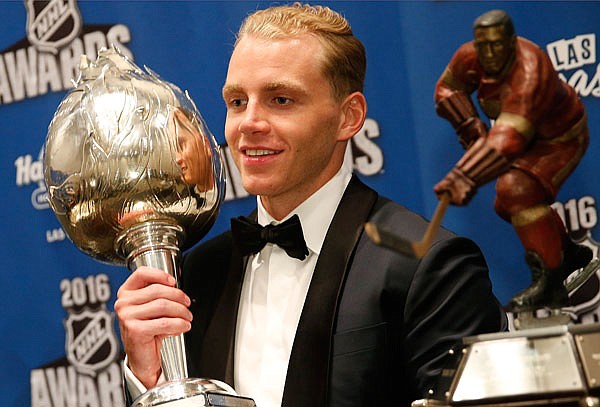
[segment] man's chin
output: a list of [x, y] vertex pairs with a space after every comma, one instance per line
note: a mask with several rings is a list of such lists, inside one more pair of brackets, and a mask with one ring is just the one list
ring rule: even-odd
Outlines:
[[264, 180], [245, 180], [242, 184], [246, 192], [252, 195], [261, 195], [266, 196], [270, 195], [271, 189], [272, 189], [271, 184]]

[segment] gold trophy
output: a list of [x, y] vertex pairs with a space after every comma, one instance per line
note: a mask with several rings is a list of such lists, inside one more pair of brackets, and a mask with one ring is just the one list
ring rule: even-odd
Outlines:
[[[101, 49], [95, 63], [82, 56], [80, 77], [59, 106], [49, 126], [45, 147], [44, 172], [50, 205], [68, 236], [79, 249], [96, 260], [116, 265], [125, 265], [132, 271], [143, 265], [159, 268], [177, 279], [180, 251], [198, 242], [208, 231], [215, 221], [223, 199], [225, 182], [220, 149], [191, 98], [176, 86], [161, 79], [146, 67], [146, 73], [115, 49]], [[229, 386], [216, 380], [188, 378], [184, 340], [182, 335], [162, 339], [161, 364], [167, 382], [143, 394], [134, 401], [134, 406], [255, 406], [254, 400], [237, 395]]]

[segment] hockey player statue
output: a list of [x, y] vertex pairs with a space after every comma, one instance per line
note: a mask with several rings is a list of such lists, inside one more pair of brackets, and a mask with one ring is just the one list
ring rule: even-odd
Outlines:
[[[525, 260], [531, 271], [532, 284], [513, 296], [508, 305], [510, 310], [516, 314], [530, 313], [542, 307], [556, 311], [568, 304], [568, 294], [564, 282], [574, 271], [586, 267], [592, 260], [592, 251], [586, 246], [575, 244], [569, 237], [561, 219], [551, 206], [560, 188], [579, 163], [587, 148], [589, 139], [585, 108], [573, 88], [560, 79], [547, 55], [534, 43], [516, 35], [510, 15], [500, 10], [492, 10], [478, 17], [474, 23], [474, 40], [464, 44], [456, 51], [437, 83], [434, 96], [437, 114], [450, 122], [458, 136], [458, 140], [466, 151], [454, 167], [433, 189], [438, 196], [449, 195], [450, 204], [467, 205], [479, 187], [496, 179], [495, 212], [512, 225], [525, 251]], [[470, 95], [475, 93], [481, 109], [493, 124], [488, 128], [480, 118]]]

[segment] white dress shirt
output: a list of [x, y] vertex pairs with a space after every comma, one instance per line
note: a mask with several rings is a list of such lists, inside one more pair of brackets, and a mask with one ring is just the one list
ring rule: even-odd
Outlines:
[[[278, 223], [268, 214], [257, 196], [258, 223], [262, 225], [281, 223], [295, 214], [299, 216], [309, 253], [303, 261], [288, 256], [279, 246], [268, 244], [257, 254], [249, 258], [241, 293], [236, 332], [234, 362], [234, 386], [237, 393], [254, 399], [258, 407], [277, 407], [281, 405], [288, 365], [296, 330], [317, 260], [328, 229], [345, 189], [351, 178], [351, 171], [344, 164], [334, 177]], [[125, 360], [124, 367], [126, 382], [131, 395], [135, 398], [147, 390], [129, 369]], [[159, 383], [165, 380], [162, 375]]]
[[[281, 223], [295, 214], [299, 216], [309, 253], [303, 261], [288, 256], [278, 245], [268, 244], [258, 253], [249, 259], [244, 279], [240, 301], [237, 324], [234, 361], [234, 387], [239, 394], [251, 397], [255, 400], [257, 407], [276, 407], [281, 405], [289, 360], [296, 330], [317, 260], [327, 231], [346, 187], [351, 177], [351, 172], [343, 168], [326, 184], [284, 218]], [[258, 223], [262, 225], [279, 224], [266, 212], [258, 197]]]

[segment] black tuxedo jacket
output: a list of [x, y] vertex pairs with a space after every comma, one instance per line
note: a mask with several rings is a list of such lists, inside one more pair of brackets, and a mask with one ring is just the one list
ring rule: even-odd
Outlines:
[[[354, 177], [345, 192], [327, 233], [302, 312], [290, 359], [282, 403], [284, 407], [410, 405], [411, 401], [422, 398], [433, 385], [446, 361], [448, 352], [462, 337], [506, 329], [505, 315], [492, 292], [486, 264], [478, 247], [471, 241], [441, 230], [428, 254], [420, 260], [409, 258], [373, 244], [363, 231], [365, 221], [376, 222], [408, 239], [419, 240], [427, 226], [425, 219], [379, 195]], [[192, 299], [193, 327], [186, 337], [190, 376], [220, 379], [233, 385], [233, 354], [238, 304], [246, 262], [232, 245], [231, 234], [227, 232], [189, 251], [183, 258], [181, 285]]]

